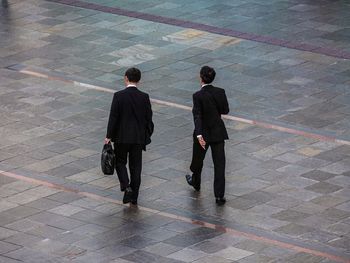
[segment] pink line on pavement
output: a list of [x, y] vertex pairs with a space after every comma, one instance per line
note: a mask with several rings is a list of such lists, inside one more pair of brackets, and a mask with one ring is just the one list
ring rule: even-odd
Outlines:
[[[219, 225], [214, 224], [199, 220], [195, 220], [190, 218], [169, 213], [158, 210], [140, 206], [133, 206], [136, 207], [140, 210], [150, 212], [165, 217], [193, 224], [212, 229], [217, 231], [231, 234], [237, 236], [241, 236], [253, 240], [260, 241], [283, 248], [305, 253], [326, 258], [332, 260], [342, 263], [350, 263], [350, 260], [339, 256], [316, 250], [307, 248], [289, 243], [280, 241], [257, 235], [250, 233], [244, 232], [230, 228]], [[133, 205], [124, 204], [120, 201], [107, 197], [99, 196], [99, 195], [87, 192], [84, 192], [70, 188], [60, 185], [37, 179], [32, 178], [17, 174], [0, 170], [1, 175], [5, 176], [30, 183], [46, 186], [50, 188], [58, 189], [67, 192], [72, 192], [82, 196], [90, 198], [95, 200], [104, 201], [128, 207]]]
[[[350, 145], [350, 141], [335, 138], [335, 137], [326, 136], [315, 133], [285, 127], [267, 123], [255, 120], [247, 119], [231, 115], [222, 115], [223, 119], [241, 122], [260, 127], [279, 131], [297, 135], [322, 141], [327, 141], [346, 145]], [[21, 70], [18, 72], [36, 77], [44, 78], [51, 80], [57, 80], [73, 84], [73, 85], [104, 92], [113, 93], [115, 92], [115, 90], [98, 86], [66, 79], [62, 77], [55, 77], [45, 74], [25, 69]], [[151, 102], [158, 104], [190, 111], [193, 109], [188, 106], [180, 104], [162, 100], [154, 99], [151, 98]]]

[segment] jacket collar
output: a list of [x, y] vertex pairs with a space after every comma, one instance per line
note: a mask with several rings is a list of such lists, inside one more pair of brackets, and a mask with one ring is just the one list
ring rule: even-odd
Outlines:
[[128, 92], [133, 92], [138, 91], [138, 90], [137, 86], [131, 85], [126, 87], [125, 86], [125, 90]]
[[207, 84], [207, 85], [202, 86], [202, 89], [209, 90], [207, 89], [211, 89], [212, 85], [211, 84]]

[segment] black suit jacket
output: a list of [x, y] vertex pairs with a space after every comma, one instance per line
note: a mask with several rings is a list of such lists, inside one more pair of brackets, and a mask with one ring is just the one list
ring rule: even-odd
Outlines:
[[194, 123], [195, 127], [194, 132], [194, 136], [202, 135], [206, 142], [217, 142], [222, 141], [228, 139], [227, 131], [223, 121], [221, 118], [221, 114], [228, 114], [229, 110], [229, 106], [225, 92], [225, 90], [211, 85], [206, 85], [200, 90], [193, 94], [193, 107], [192, 111], [194, 119]]
[[154, 126], [152, 119], [152, 112], [150, 100], [148, 94], [141, 91], [135, 87], [128, 87], [123, 90], [115, 93], [113, 99], [110, 112], [106, 138], [111, 138], [112, 142], [121, 143], [148, 145], [151, 141], [150, 138], [153, 132]]

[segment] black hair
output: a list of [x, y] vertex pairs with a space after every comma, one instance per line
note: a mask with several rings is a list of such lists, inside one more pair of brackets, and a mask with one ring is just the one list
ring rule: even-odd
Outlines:
[[206, 84], [212, 83], [215, 78], [216, 74], [215, 70], [211, 67], [207, 66], [203, 66], [200, 71], [200, 77], [202, 81]]
[[130, 83], [131, 82], [136, 83], [140, 81], [141, 77], [141, 71], [139, 69], [132, 67], [133, 68], [129, 68], [125, 73], [125, 75], [128, 79]]

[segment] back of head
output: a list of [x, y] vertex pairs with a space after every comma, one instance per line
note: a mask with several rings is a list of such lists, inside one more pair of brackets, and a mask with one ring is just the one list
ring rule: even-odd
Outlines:
[[136, 83], [140, 81], [141, 77], [141, 71], [139, 69], [132, 67], [133, 68], [129, 68], [125, 73], [125, 75], [129, 81], [129, 82]]
[[207, 66], [203, 66], [200, 71], [200, 77], [201, 79], [204, 84], [210, 84], [215, 78], [216, 74], [215, 70], [211, 67]]

